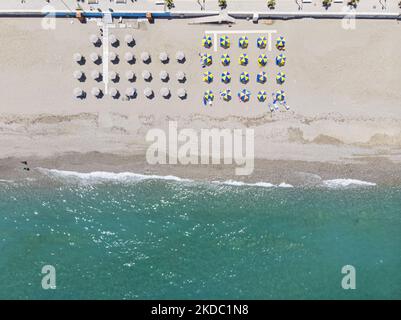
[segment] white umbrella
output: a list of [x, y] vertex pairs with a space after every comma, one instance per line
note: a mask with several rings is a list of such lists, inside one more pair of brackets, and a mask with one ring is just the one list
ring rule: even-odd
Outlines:
[[168, 79], [169, 75], [167, 72], [168, 71], [162, 70], [160, 73], [160, 78], [162, 81], [166, 81]]
[[83, 72], [79, 70], [75, 70], [77, 71], [74, 71], [73, 75], [75, 79], [80, 80], [83, 76]]
[[133, 80], [135, 76], [135, 73], [132, 71], [127, 71], [126, 74], [126, 78], [129, 80]]
[[93, 52], [90, 54], [90, 58], [92, 62], [96, 63], [99, 59], [99, 55], [97, 53]]
[[165, 52], [161, 52], [159, 56], [159, 57], [162, 63], [163, 62], [167, 62], [169, 59], [168, 54]]
[[93, 34], [90, 36], [90, 42], [95, 45], [97, 45], [100, 41], [100, 39], [97, 35]]
[[128, 63], [129, 62], [133, 61], [134, 57], [134, 55], [130, 52], [126, 52], [125, 55], [125, 59]]
[[91, 73], [91, 75], [92, 79], [96, 80], [100, 78], [101, 75], [99, 71], [97, 70], [93, 70]]
[[150, 54], [147, 52], [142, 52], [141, 55], [141, 60], [144, 62], [146, 62], [150, 60]]
[[148, 87], [144, 89], [144, 95], [149, 98], [150, 97], [153, 95], [153, 90], [150, 88]]
[[75, 97], [78, 98], [82, 97], [83, 93], [83, 90], [82, 89], [77, 87], [78, 88], [75, 88], [73, 92]]
[[110, 89], [110, 95], [114, 98], [116, 98], [117, 97], [119, 93], [117, 89], [113, 87]]
[[136, 94], [136, 89], [132, 87], [128, 88], [126, 90], [126, 96], [129, 98], [134, 97]]
[[118, 40], [115, 35], [112, 34], [109, 36], [109, 40], [111, 45], [116, 45], [118, 42]]
[[187, 94], [185, 89], [183, 88], [179, 88], [177, 91], [177, 93], [178, 97], [183, 98], [185, 98]]
[[110, 52], [109, 55], [110, 61], [112, 61], [112, 62], [117, 60], [118, 56], [115, 52]]
[[167, 97], [170, 95], [170, 90], [168, 88], [164, 87], [163, 86], [160, 90], [160, 94], [164, 97], [166, 98]]
[[142, 76], [144, 80], [150, 80], [151, 78], [151, 74], [148, 70], [144, 70], [142, 73]]
[[185, 56], [184, 52], [180, 51], [179, 50], [176, 54], [176, 57], [177, 61], [181, 62], [185, 60]]
[[125, 42], [129, 45], [133, 43], [134, 39], [132, 35], [131, 34], [127, 34], [125, 37]]
[[98, 87], [93, 87], [91, 91], [92, 95], [96, 97], [100, 96], [101, 91], [100, 90]]
[[178, 81], [184, 81], [186, 77], [185, 73], [182, 71], [178, 71], [176, 75]]
[[115, 81], [116, 81], [118, 77], [118, 73], [114, 71], [111, 71], [109, 74], [110, 80]]
[[73, 58], [75, 62], [80, 63], [82, 61], [83, 57], [80, 53], [75, 53], [73, 56]]

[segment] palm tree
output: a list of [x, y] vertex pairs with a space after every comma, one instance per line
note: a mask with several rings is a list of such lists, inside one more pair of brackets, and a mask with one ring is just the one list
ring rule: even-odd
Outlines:
[[349, 0], [348, 3], [348, 5], [354, 8], [356, 8], [360, 0]]
[[275, 9], [276, 1], [274, 0], [268, 0], [267, 3], [268, 8], [271, 9]]
[[227, 6], [227, 1], [225, 0], [218, 0], [218, 4], [221, 9], [225, 9]]
[[331, 6], [332, 2], [332, 0], [323, 0], [322, 4], [323, 6], [326, 10]]
[[168, 9], [172, 9], [175, 5], [174, 4], [174, 0], [165, 0], [165, 5]]

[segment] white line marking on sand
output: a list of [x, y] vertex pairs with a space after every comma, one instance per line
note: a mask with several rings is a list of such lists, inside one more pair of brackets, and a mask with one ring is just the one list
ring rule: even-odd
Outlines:
[[109, 60], [109, 41], [108, 24], [104, 24], [103, 33], [103, 57], [102, 61], [103, 63], [103, 80], [105, 87], [105, 95], [109, 94], [108, 93], [108, 81], [109, 75], [108, 76], [109, 69], [108, 71], [109, 64], [108, 66]]

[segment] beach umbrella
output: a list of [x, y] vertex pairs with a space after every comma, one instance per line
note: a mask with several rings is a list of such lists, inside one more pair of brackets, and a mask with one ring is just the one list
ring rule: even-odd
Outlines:
[[267, 64], [268, 58], [267, 60], [267, 55], [265, 54], [261, 54], [260, 56], [259, 54], [258, 61], [259, 66], [265, 66]]
[[224, 35], [220, 37], [220, 46], [225, 49], [228, 49], [230, 46], [230, 40], [228, 36]]
[[113, 62], [117, 62], [118, 58], [118, 55], [114, 52], [110, 52], [109, 55], [110, 61]]
[[100, 59], [98, 54], [94, 52], [93, 51], [90, 55], [90, 58], [92, 62], [96, 63]]
[[249, 81], [249, 73], [247, 72], [242, 72], [240, 75], [240, 82], [244, 84], [248, 83]]
[[249, 101], [251, 93], [248, 90], [244, 89], [242, 90], [238, 93], [238, 98], [239, 96], [240, 101], [245, 102]]
[[83, 60], [83, 56], [79, 53], [75, 53], [73, 56], [74, 61], [78, 63], [79, 63]]
[[84, 75], [82, 71], [78, 70], [74, 71], [73, 75], [75, 79], [79, 80], [82, 79], [83, 75]]
[[226, 53], [222, 55], [221, 58], [221, 62], [223, 66], [227, 66], [229, 65], [231, 60], [229, 55]]
[[83, 91], [82, 89], [77, 87], [77, 89], [76, 87], [73, 91], [74, 96], [77, 98], [81, 98], [83, 95]]
[[94, 70], [91, 72], [91, 76], [93, 80], [97, 80], [101, 78], [101, 74], [98, 70]]
[[114, 98], [117, 98], [119, 94], [119, 92], [116, 88], [112, 87], [109, 92], [110, 96]]
[[177, 80], [180, 81], [184, 81], [186, 77], [185, 73], [182, 71], [178, 71], [176, 74]]
[[132, 52], [126, 52], [124, 56], [126, 62], [130, 63], [131, 62], [134, 60], [134, 56]]
[[204, 94], [204, 95], [203, 99], [205, 104], [209, 102], [210, 104], [214, 99], [214, 95], [212, 91], [211, 90], [207, 90]]
[[177, 91], [177, 93], [178, 97], [182, 99], [186, 97], [187, 96], [187, 92], [186, 91], [184, 88], [179, 88]]
[[247, 48], [249, 43], [248, 38], [247, 36], [241, 36], [239, 39], [239, 47], [243, 49]]
[[142, 52], [141, 55], [141, 60], [145, 63], [149, 61], [150, 61], [150, 55], [149, 53], [145, 51], [146, 52]]
[[276, 76], [276, 80], [278, 84], [283, 84], [285, 81], [286, 77], [285, 73], [281, 72], [279, 72]]
[[93, 87], [91, 91], [91, 94], [96, 97], [99, 97], [101, 93], [101, 90], [97, 87]]
[[109, 74], [110, 81], [111, 79], [113, 82], [117, 81], [118, 77], [118, 73], [114, 71], [111, 71]]
[[179, 50], [176, 54], [176, 60], [179, 62], [184, 62], [185, 60], [185, 56], [184, 52], [180, 51]]
[[132, 71], [130, 70], [126, 72], [126, 76], [127, 80], [131, 81], [135, 79], [135, 73]]
[[276, 93], [276, 97], [275, 97], [277, 101], [281, 101], [279, 102], [285, 101], [285, 94], [283, 90], [278, 90]]
[[201, 55], [201, 61], [204, 66], [210, 66], [212, 63], [212, 56], [210, 54], [206, 54], [206, 53]]
[[202, 39], [202, 46], [206, 48], [210, 48], [212, 45], [212, 40], [211, 36], [207, 36], [205, 35]]
[[151, 73], [147, 70], [145, 70], [142, 72], [142, 76], [145, 81], [150, 81], [151, 77]]
[[96, 45], [100, 43], [100, 39], [97, 35], [93, 34], [91, 35], [90, 36], [90, 42], [94, 45]]
[[153, 95], [153, 90], [151, 88], [147, 87], [144, 89], [144, 95], [148, 98], [152, 97]]
[[239, 64], [245, 66], [248, 64], [249, 60], [249, 58], [247, 54], [241, 54], [239, 58]]
[[264, 102], [266, 100], [267, 96], [267, 95], [266, 91], [260, 90], [262, 91], [259, 91], [257, 95], [257, 99], [261, 102]]
[[136, 96], [136, 89], [132, 87], [128, 87], [130, 88], [127, 88], [125, 93], [128, 98], [132, 98]]
[[162, 70], [160, 73], [160, 78], [163, 82], [164, 81], [168, 80], [169, 76], [170, 75], [166, 72], [168, 71]]
[[214, 77], [212, 73], [209, 71], [205, 72], [203, 74], [203, 81], [207, 83], [211, 83], [212, 82]]
[[267, 45], [267, 39], [264, 35], [263, 37], [258, 37], [257, 42], [257, 47], [260, 49], [265, 49]]
[[223, 72], [221, 75], [221, 81], [224, 83], [229, 83], [231, 80], [231, 76], [230, 72], [226, 71], [228, 72]]
[[164, 87], [163, 86], [160, 90], [161, 97], [162, 95], [165, 99], [166, 98], [170, 96], [170, 90], [168, 88]]
[[118, 40], [116, 36], [112, 34], [109, 36], [109, 38], [110, 44], [114, 46], [118, 44]]
[[168, 54], [165, 52], [161, 52], [159, 55], [159, 57], [160, 61], [164, 63], [168, 62], [169, 58]]
[[286, 41], [284, 37], [281, 36], [277, 39], [276, 44], [276, 48], [280, 50], [284, 50], [285, 49], [285, 45]]
[[229, 89], [228, 89], [221, 91], [221, 93], [220, 94], [224, 101], [230, 101], [232, 97], [231, 92], [231, 90]]
[[134, 41], [134, 39], [132, 35], [131, 34], [127, 34], [125, 37], [125, 41], [127, 45], [132, 45]]
[[258, 83], [262, 83], [262, 84], [266, 82], [267, 80], [266, 72], [263, 71], [263, 72], [258, 73], [256, 78]]
[[286, 56], [283, 54], [281, 54], [277, 56], [276, 59], [276, 64], [279, 66], [284, 66], [286, 62]]

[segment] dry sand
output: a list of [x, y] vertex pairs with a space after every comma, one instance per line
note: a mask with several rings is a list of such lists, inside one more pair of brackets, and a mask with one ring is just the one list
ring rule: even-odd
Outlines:
[[[144, 153], [148, 145], [144, 138], [150, 128], [166, 128], [169, 120], [176, 120], [180, 128], [253, 128], [255, 132], [255, 155], [257, 159], [252, 180], [285, 180], [290, 172], [318, 172], [324, 176], [363, 179], [371, 178], [377, 181], [398, 181], [401, 140], [401, 72], [400, 43], [394, 40], [401, 36], [401, 26], [395, 21], [357, 21], [356, 30], [343, 30], [338, 20], [316, 20], [276, 21], [271, 25], [241, 21], [231, 27], [215, 25], [188, 25], [186, 20], [158, 21], [154, 24], [140, 23], [138, 28], [117, 28], [110, 31], [120, 39], [121, 45], [116, 49], [109, 48], [120, 55], [121, 61], [117, 66], [110, 63], [109, 69], [121, 73], [121, 81], [114, 85], [122, 94], [129, 85], [138, 89], [138, 98], [129, 101], [122, 98], [115, 100], [107, 96], [97, 100], [89, 93], [93, 86], [104, 87], [90, 78], [91, 70], [102, 70], [102, 66], [95, 66], [88, 57], [91, 52], [102, 53], [102, 48], [94, 48], [88, 41], [92, 33], [100, 34], [95, 22], [80, 24], [75, 20], [59, 19], [55, 30], [42, 30], [39, 19], [0, 19], [0, 38], [2, 42], [0, 84], [1, 101], [0, 108], [0, 179], [19, 170], [18, 161], [28, 159], [37, 166], [84, 171], [100, 170], [119, 171], [128, 169], [134, 171], [205, 177], [230, 176], [233, 172], [232, 168], [223, 166], [207, 167], [151, 166], [145, 163]], [[276, 31], [287, 38], [287, 64], [284, 68], [288, 81], [283, 85], [291, 110], [271, 113], [266, 105], [253, 100], [246, 104], [238, 102], [235, 94], [243, 87], [249, 88], [254, 95], [262, 88], [270, 93], [279, 88], [271, 77], [265, 86], [256, 84], [253, 77], [249, 86], [238, 84], [239, 72], [246, 70], [255, 76], [259, 69], [255, 59], [261, 51], [255, 48], [256, 35], [249, 35], [250, 43], [248, 51], [237, 49], [238, 35], [232, 37], [232, 65], [229, 69], [233, 77], [231, 86], [222, 86], [219, 75], [223, 68], [217, 61], [224, 50], [219, 48], [217, 53], [201, 48], [201, 39], [205, 30], [249, 30], [267, 29]], [[211, 88], [215, 93], [226, 87], [231, 87], [234, 100], [227, 104], [217, 97], [212, 107], [203, 106], [201, 98], [205, 89]], [[210, 86], [201, 82], [202, 72], [197, 54], [208, 51], [213, 54], [214, 64], [209, 68], [215, 75], [215, 81]], [[252, 60], [248, 68], [240, 67], [236, 61], [241, 51], [247, 52]], [[273, 77], [279, 69], [272, 61], [278, 50], [267, 53], [271, 59], [267, 68], [268, 76]], [[76, 86], [81, 86], [88, 94], [86, 99], [76, 100], [71, 93]], [[80, 68], [71, 58], [75, 52], [81, 52], [87, 59], [86, 64]], [[71, 76], [76, 69], [84, 71], [89, 78], [81, 84]], [[155, 79], [148, 85], [140, 78], [143, 69], [151, 71]], [[163, 85], [171, 89], [172, 97], [166, 101], [157, 94]], [[123, 42], [126, 33], [133, 33], [136, 44], [131, 50]], [[125, 51], [132, 51], [138, 59], [131, 67], [124, 60]], [[153, 63], [146, 65], [140, 61], [141, 51], [150, 51]], [[168, 70], [172, 79], [164, 85], [158, 78], [161, 69]], [[175, 52], [183, 50], [188, 58], [184, 65], [175, 62]], [[146, 86], [152, 87], [157, 95], [153, 100], [146, 99], [142, 92]], [[157, 59], [161, 51], [169, 52], [171, 61], [165, 66]], [[187, 83], [181, 84], [176, 81], [175, 73], [182, 69], [187, 75]], [[188, 99], [181, 101], [174, 92], [182, 86], [188, 91]], [[138, 77], [132, 85], [124, 78], [127, 70], [133, 70]]]

